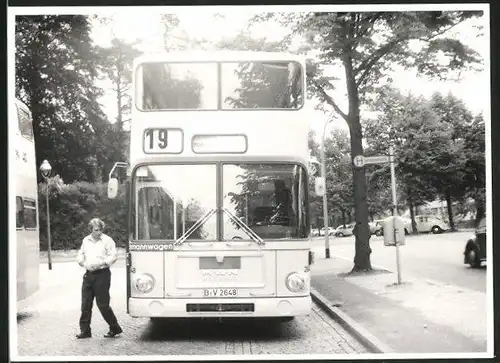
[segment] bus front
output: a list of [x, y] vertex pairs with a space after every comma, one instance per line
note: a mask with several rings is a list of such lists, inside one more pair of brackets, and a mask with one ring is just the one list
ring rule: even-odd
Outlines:
[[266, 53], [232, 53], [202, 57], [141, 57], [134, 63], [134, 97], [130, 139], [130, 240], [128, 246], [127, 276], [128, 282], [128, 313], [135, 317], [278, 317], [287, 320], [295, 316], [308, 314], [311, 308], [310, 287], [310, 254], [307, 164], [308, 160], [308, 117], [303, 107], [305, 83], [303, 62], [298, 58]]

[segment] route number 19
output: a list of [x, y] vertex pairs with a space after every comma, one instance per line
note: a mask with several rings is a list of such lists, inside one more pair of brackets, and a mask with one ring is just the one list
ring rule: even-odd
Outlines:
[[145, 132], [145, 145], [148, 150], [154, 150], [158, 148], [164, 150], [168, 145], [168, 130], [164, 129], [147, 129]]
[[182, 152], [183, 148], [183, 133], [181, 129], [169, 128], [149, 128], [144, 131], [143, 143], [144, 153], [156, 153], [160, 154], [171, 153], [177, 154]]

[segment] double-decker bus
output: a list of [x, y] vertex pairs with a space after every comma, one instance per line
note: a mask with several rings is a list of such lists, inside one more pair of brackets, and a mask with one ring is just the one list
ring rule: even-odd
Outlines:
[[[308, 195], [308, 132], [309, 112], [305, 107], [305, 62], [300, 56], [262, 52], [213, 52], [209, 53], [183, 53], [142, 56], [135, 60], [133, 68], [133, 98], [128, 172], [129, 238], [127, 249], [127, 312], [134, 317], [274, 317], [283, 322], [310, 312], [310, 265], [312, 261], [309, 234], [310, 229]], [[118, 184], [110, 172], [109, 197], [116, 197]]]
[[11, 180], [14, 186], [16, 203], [16, 242], [15, 246], [11, 244], [10, 248], [16, 250], [17, 260], [17, 300], [18, 304], [36, 292], [39, 287], [39, 244], [38, 211], [37, 173], [36, 164], [34, 139], [31, 112], [21, 101], [15, 100], [13, 112], [8, 114], [15, 119], [10, 126], [15, 128], [15, 137], [9, 142], [11, 151], [15, 156], [14, 176]]

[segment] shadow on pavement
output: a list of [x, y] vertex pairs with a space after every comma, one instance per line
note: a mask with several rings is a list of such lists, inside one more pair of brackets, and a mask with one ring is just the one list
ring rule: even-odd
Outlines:
[[185, 319], [175, 319], [157, 319], [151, 320], [141, 337], [141, 340], [150, 341], [194, 340], [217, 341], [240, 340], [260, 340], [264, 341], [281, 340], [286, 340], [295, 338], [296, 332], [291, 326], [297, 324], [293, 321], [287, 322], [273, 321], [269, 319], [260, 318], [246, 319], [232, 318], [219, 320], [215, 318]]

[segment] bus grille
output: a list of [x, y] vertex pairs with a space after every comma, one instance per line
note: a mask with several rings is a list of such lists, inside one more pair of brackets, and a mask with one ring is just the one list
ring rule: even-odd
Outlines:
[[237, 303], [231, 303], [211, 304], [186, 304], [186, 312], [254, 312], [254, 304], [252, 303], [243, 304]]

